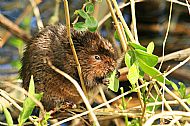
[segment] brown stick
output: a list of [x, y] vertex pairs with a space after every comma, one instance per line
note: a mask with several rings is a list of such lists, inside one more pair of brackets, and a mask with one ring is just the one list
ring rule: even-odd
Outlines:
[[[24, 10], [22, 14], [21, 13], [17, 19], [16, 18], [15, 24], [17, 25], [22, 21], [24, 17], [28, 15], [32, 10], [32, 8], [29, 4]], [[2, 42], [0, 43], [0, 47], [1, 47], [5, 44], [7, 40], [11, 35], [12, 34], [8, 31], [7, 31], [2, 38]]]
[[[186, 48], [188, 49], [185, 49], [175, 52], [168, 54], [164, 56], [164, 61], [175, 60], [179, 60], [179, 61], [184, 59], [188, 57], [189, 55], [190, 57], [190, 48]], [[160, 62], [161, 61], [163, 57], [159, 57], [158, 62]]]
[[0, 25], [9, 31], [14, 35], [18, 37], [19, 38], [20, 38], [25, 41], [26, 41], [26, 42], [30, 40], [31, 36], [25, 33], [25, 31], [19, 28], [18, 25], [17, 25], [1, 14], [0, 15]]

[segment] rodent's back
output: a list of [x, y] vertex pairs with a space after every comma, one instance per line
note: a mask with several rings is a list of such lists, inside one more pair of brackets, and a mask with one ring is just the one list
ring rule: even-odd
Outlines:
[[[44, 95], [42, 101], [45, 105], [47, 109], [53, 108], [57, 105], [55, 101], [69, 101], [77, 103], [78, 97], [80, 97], [72, 83], [71, 83], [61, 75], [57, 73], [48, 66], [44, 61], [45, 58], [48, 58], [52, 63], [56, 67], [72, 76], [75, 80], [79, 81], [78, 73], [76, 68], [76, 64], [74, 60], [67, 35], [66, 27], [60, 24], [58, 25], [54, 25], [48, 26], [41, 31], [34, 37], [31, 40], [27, 45], [24, 54], [22, 61], [21, 77], [23, 80], [23, 87], [28, 90], [28, 87], [31, 75], [33, 75], [36, 89], [37, 92], [44, 92]], [[88, 31], [80, 32], [71, 29], [72, 38], [82, 70], [83, 77], [87, 88], [90, 89], [97, 85], [102, 83], [102, 79], [106, 78], [106, 75], [114, 70], [116, 65], [115, 58], [114, 50], [109, 42], [103, 38], [97, 33], [92, 33]]]

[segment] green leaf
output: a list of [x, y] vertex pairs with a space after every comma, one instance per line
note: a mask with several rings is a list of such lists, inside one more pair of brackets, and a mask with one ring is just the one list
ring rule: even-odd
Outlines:
[[48, 125], [48, 121], [51, 117], [51, 113], [50, 112], [46, 112], [44, 117], [42, 121], [42, 126], [47, 126]]
[[79, 31], [83, 31], [87, 30], [87, 27], [85, 23], [83, 22], [78, 22], [73, 25], [73, 26], [75, 30]]
[[18, 38], [12, 37], [9, 42], [9, 44], [10, 44], [15, 47], [18, 48], [18, 49], [23, 47], [24, 45], [24, 44], [23, 40], [22, 40]]
[[134, 42], [129, 42], [129, 45], [133, 47], [135, 49], [139, 49], [144, 51], [148, 50], [147, 49], [139, 44], [133, 43]]
[[[125, 110], [127, 106], [127, 102], [125, 101], [125, 97], [123, 95], [122, 100], [122, 109]], [[124, 88], [122, 87], [119, 89], [121, 90], [121, 94], [125, 93], [124, 92]]]
[[137, 63], [133, 63], [133, 64], [129, 69], [129, 71], [127, 77], [131, 84], [132, 84], [133, 90], [135, 87], [135, 83], [137, 83], [139, 76], [139, 70], [137, 65], [135, 64]]
[[26, 31], [29, 32], [31, 27], [30, 26], [32, 20], [31, 19], [33, 15], [31, 13], [27, 15], [26, 15], [19, 26]]
[[127, 52], [131, 57], [130, 65], [131, 64], [132, 65], [137, 59], [135, 53], [135, 51], [134, 50], [130, 50]]
[[97, 21], [94, 17], [90, 16], [92, 17], [86, 19], [85, 22], [86, 25], [91, 32], [95, 32], [98, 26], [98, 22]]
[[112, 74], [110, 74], [109, 78], [110, 84], [109, 82], [108, 88], [115, 92], [117, 92], [119, 88], [119, 80], [115, 77], [116, 75], [116, 69], [115, 72], [114, 70]]
[[21, 61], [19, 60], [13, 60], [12, 62], [11, 60], [11, 65], [16, 68], [19, 69], [22, 67]]
[[89, 16], [84, 10], [80, 9], [81, 10], [76, 10], [74, 13], [74, 14], [78, 14], [85, 19], [91, 18]]
[[[20, 114], [18, 119], [19, 125], [22, 125], [29, 117], [32, 113], [33, 109], [34, 109], [36, 104], [35, 103], [31, 98], [27, 97], [24, 102], [23, 104], [23, 108]], [[35, 94], [33, 95], [36, 99], [40, 101], [40, 100], [42, 97], [43, 93], [39, 93], [41, 94]]]
[[131, 57], [128, 53], [128, 51], [125, 55], [125, 63], [128, 68], [132, 67], [131, 66]]
[[137, 58], [142, 60], [148, 65], [151, 67], [155, 66], [157, 64], [158, 60], [158, 56], [151, 54], [148, 53], [139, 49], [135, 49], [135, 53], [137, 57]]
[[139, 66], [139, 78], [143, 78], [144, 76], [144, 72]]
[[184, 97], [186, 98], [190, 98], [190, 94], [189, 94]]
[[[157, 80], [158, 81], [163, 83], [164, 82], [164, 78], [161, 72], [156, 69], [156, 68], [148, 66], [143, 60], [139, 59], [138, 61], [139, 65], [143, 71], [149, 75], [153, 78]], [[166, 84], [171, 84], [174, 89], [177, 90], [178, 90], [178, 88], [175, 83], [174, 83], [170, 81], [166, 78], [165, 79]]]
[[147, 53], [152, 54], [154, 50], [154, 43], [152, 42], [150, 42], [147, 47]]
[[23, 25], [29, 27], [32, 20], [31, 21], [32, 15], [33, 14], [30, 14], [26, 16], [25, 17], [22, 22]]
[[[34, 109], [36, 104], [35, 103], [31, 98], [27, 97], [24, 102], [23, 104], [23, 108], [19, 116], [18, 121], [20, 126], [27, 120], [32, 113], [33, 109]], [[39, 101], [41, 100], [43, 93], [37, 94], [35, 94], [35, 87], [34, 83], [33, 76], [31, 76], [29, 87], [29, 89], [28, 93], [33, 96]]]
[[86, 12], [90, 14], [94, 12], [94, 7], [93, 3], [88, 3], [86, 6]]
[[28, 93], [32, 95], [35, 94], [35, 88], [33, 76], [32, 74], [31, 77], [29, 85], [29, 89]]
[[140, 126], [141, 122], [140, 124], [140, 119], [139, 118], [135, 118], [133, 119], [132, 119], [130, 124], [127, 126]]
[[180, 87], [178, 91], [181, 97], [181, 98], [185, 98], [186, 93], [186, 89], [185, 85], [181, 82], [177, 83], [181, 86]]
[[[118, 41], [120, 41], [119, 34], [118, 36], [118, 31], [116, 29], [114, 33], [114, 38]], [[129, 37], [126, 31], [126, 29], [125, 31], [124, 29], [127, 40], [127, 45], [128, 43]]]
[[118, 41], [120, 41], [119, 36], [117, 30], [114, 32], [114, 38]]
[[190, 105], [190, 98], [188, 98], [187, 101], [188, 105]]
[[13, 126], [13, 121], [12, 117], [10, 113], [5, 106], [2, 105], [4, 113], [6, 120], [7, 124], [9, 125], [7, 126]]

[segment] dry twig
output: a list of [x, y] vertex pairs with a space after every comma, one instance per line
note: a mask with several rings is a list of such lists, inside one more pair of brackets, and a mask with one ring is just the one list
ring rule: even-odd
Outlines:
[[165, 51], [165, 46], [168, 36], [171, 22], [172, 6], [173, 4], [172, 0], [171, 0], [170, 9], [170, 11], [169, 16], [167, 29], [165, 37], [163, 43], [162, 56], [162, 60], [160, 64], [159, 69], [160, 70], [164, 61]]
[[33, 11], [37, 21], [38, 29], [41, 30], [44, 26], [42, 21], [40, 17], [40, 14], [39, 9], [36, 4], [35, 0], [30, 0], [30, 2], [33, 8]]
[[119, 36], [119, 40], [120, 39], [123, 50], [125, 52], [127, 49], [126, 43], [123, 34], [122, 36], [122, 32], [120, 28], [119, 23], [115, 14], [111, 3], [110, 0], [106, 0], [109, 8], [111, 12], [112, 17], [115, 23], [115, 26]]
[[[22, 15], [21, 13], [17, 19], [16, 18], [15, 24], [17, 25], [22, 21], [25, 16], [29, 14], [32, 9], [32, 8], [29, 4], [24, 10], [22, 13]], [[2, 38], [2, 42], [0, 43], [0, 47], [2, 47], [10, 36], [11, 36], [11, 33], [10, 32], [6, 32], [4, 36]]]
[[[13, 34], [19, 38], [20, 38], [27, 42], [28, 41], [30, 40], [31, 36], [27, 34], [26, 33], [26, 32], [19, 28], [18, 25], [17, 25], [1, 14], [0, 15], [0, 25], [2, 26]], [[0, 45], [2, 45], [1, 43]]]

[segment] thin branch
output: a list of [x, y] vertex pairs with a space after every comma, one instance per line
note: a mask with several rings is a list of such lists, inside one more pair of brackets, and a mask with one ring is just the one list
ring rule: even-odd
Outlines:
[[174, 118], [169, 124], [169, 126], [174, 126], [175, 123], [180, 126], [181, 126], [179, 122], [179, 121], [182, 117], [183, 116], [178, 116]]
[[8, 123], [0, 122], [0, 125], [8, 126]]
[[[124, 19], [124, 17], [123, 17], [121, 12], [116, 1], [117, 0], [112, 0], [115, 8], [116, 10], [116, 12], [124, 27], [127, 33], [127, 35], [128, 35], [130, 40], [135, 43], [139, 43], [137, 41], [136, 42], [129, 28]], [[114, 11], [113, 10], [113, 12], [114, 12]]]
[[[152, 106], [157, 106], [162, 105], [162, 102], [154, 102], [146, 104], [147, 107]], [[171, 105], [175, 105], [179, 106], [179, 102], [177, 100], [174, 100], [170, 101], [164, 101], [168, 103], [167, 104]], [[181, 101], [185, 102], [189, 101], [186, 99], [181, 99]], [[139, 105], [132, 108], [135, 108], [133, 109], [137, 108], [141, 108], [141, 106]]]
[[[185, 3], [177, 0], [172, 0], [172, 2], [182, 6], [184, 6], [188, 7], [189, 6]], [[171, 0], [166, 0], [167, 2], [171, 2]]]
[[163, 83], [158, 82], [158, 83], [168, 94], [179, 102], [183, 107], [184, 109], [185, 107], [186, 111], [190, 112], [190, 108], [182, 101], [181, 100], [178, 96], [171, 91], [170, 92], [170, 88], [169, 90]]
[[[110, 12], [103, 17], [105, 18], [103, 18], [99, 21], [98, 26], [99, 27], [108, 19], [111, 17], [111, 13]], [[123, 3], [119, 5], [119, 9], [121, 9], [128, 6], [129, 4], [130, 6], [130, 2], [126, 2], [128, 3]], [[137, 2], [141, 2], [145, 0], [136, 0], [135, 3]], [[114, 11], [115, 12], [116, 12], [115, 8]]]
[[136, 21], [135, 10], [135, 1], [134, 0], [130, 0], [131, 4], [132, 20], [133, 27], [134, 37], [135, 35], [135, 40], [138, 44], [139, 43], [137, 31]]
[[22, 111], [22, 107], [21, 107], [11, 98], [10, 98], [8, 93], [1, 89], [0, 90], [0, 95], [2, 96], [10, 102], [13, 104], [11, 105], [13, 105], [20, 111]]
[[[26, 42], [30, 40], [31, 36], [27, 34], [26, 33], [26, 32], [18, 27], [18, 25], [17, 25], [1, 14], [0, 15], [0, 25], [5, 28], [5, 29], [9, 31], [13, 34], [19, 38], [20, 38], [25, 41], [26, 41]], [[2, 45], [1, 43], [0, 45]]]
[[[162, 107], [163, 108], [163, 106], [165, 105], [168, 111], [172, 111], [172, 109], [168, 103], [167, 102], [164, 96], [165, 93], [161, 93], [161, 92], [158, 87], [157, 85], [154, 85], [156, 91], [159, 97], [161, 94], [162, 102]], [[177, 122], [176, 122], [178, 126], [180, 126], [180, 124], [178, 120]], [[177, 118], [175, 116], [171, 116], [175, 119]], [[163, 109], [161, 110], [163, 111], [162, 112], [165, 110]], [[164, 91], [164, 90], [163, 89], [163, 91]]]
[[[0, 89], [0, 92], [1, 96], [2, 96], [6, 99], [12, 104], [20, 111], [22, 111], [23, 108], [18, 105], [12, 98], [10, 98], [9, 94], [3, 90]], [[29, 118], [33, 123], [33, 124], [37, 126], [38, 125], [37, 122], [36, 123], [32, 116], [29, 116]]]
[[172, 0], [171, 0], [170, 9], [169, 16], [167, 29], [165, 37], [163, 43], [162, 56], [163, 57], [159, 67], [159, 71], [160, 70], [164, 61], [165, 50], [165, 46], [168, 36], [171, 22], [172, 8], [173, 3]]
[[122, 42], [121, 43], [124, 51], [127, 51], [127, 37], [126, 37], [124, 29], [121, 23], [122, 22], [117, 23], [119, 24], [119, 27], [121, 31], [124, 41]]
[[[103, 102], [107, 102], [107, 100], [103, 90], [102, 87], [99, 87], [99, 91], [103, 100]], [[119, 126], [119, 123], [117, 119], [114, 119], [114, 121], [116, 125], [117, 126]], [[111, 107], [108, 103], [106, 106], [107, 108], [111, 108]]]
[[[145, 106], [145, 104], [144, 104], [142, 96], [141, 91], [140, 89], [137, 89], [137, 92], [138, 98], [140, 102], [141, 106], [141, 110], [143, 111]], [[137, 80], [136, 86], [139, 87], [139, 84]]]
[[111, 13], [113, 19], [115, 24], [116, 29], [118, 33], [121, 44], [124, 52], [127, 50], [126, 46], [124, 46], [125, 44], [126, 43], [122, 34], [122, 32], [120, 28], [119, 23], [115, 14], [111, 3], [110, 0], [106, 0]]
[[190, 48], [186, 48], [188, 49], [185, 49], [171, 53], [164, 56], [164, 59], [163, 57], [159, 57], [158, 62], [158, 63], [162, 61], [162, 60], [165, 61], [174, 60], [172, 59], [177, 60], [181, 60], [188, 57], [189, 55], [190, 57]]
[[190, 14], [190, 6], [188, 0], [186, 0], [187, 8], [189, 12], [189, 16]]
[[43, 28], [44, 26], [42, 21], [40, 17], [40, 13], [39, 9], [36, 4], [35, 0], [30, 0], [31, 6], [32, 4], [34, 14], [36, 18], [38, 27], [39, 30]]
[[[26, 16], [29, 14], [32, 9], [33, 8], [29, 5], [27, 5], [27, 6], [22, 13], [22, 15], [21, 13], [17, 19], [16, 18], [15, 24], [18, 25], [25, 17]], [[8, 30], [2, 38], [2, 42], [0, 43], [0, 47], [1, 47], [5, 44], [7, 40], [11, 35], [11, 34]]]
[[41, 102], [36, 99], [35, 97], [30, 94], [24, 89], [20, 87], [15, 85], [8, 82], [3, 82], [4, 85], [15, 89], [22, 92], [23, 93], [33, 100], [37, 106], [39, 106], [43, 115], [45, 114], [45, 111], [43, 106]]
[[163, 76], [167, 76], [177, 69], [182, 66], [190, 60], [190, 55], [188, 58], [181, 62], [169, 71]]

